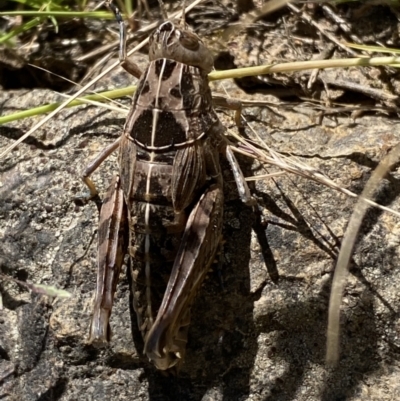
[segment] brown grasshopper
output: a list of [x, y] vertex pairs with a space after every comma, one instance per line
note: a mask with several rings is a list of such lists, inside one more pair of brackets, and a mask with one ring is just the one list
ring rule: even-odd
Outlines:
[[[158, 369], [166, 370], [180, 363], [184, 358], [192, 302], [218, 250], [221, 239], [223, 212], [223, 183], [219, 157], [221, 153], [230, 161], [241, 199], [248, 204], [253, 203], [248, 188], [233, 153], [224, 136], [225, 129], [214, 112], [207, 74], [213, 69], [213, 56], [201, 39], [187, 28], [184, 22], [177, 26], [166, 20], [151, 36], [149, 42], [149, 66], [140, 76], [133, 102], [121, 137], [102, 151], [85, 169], [82, 177], [93, 198], [98, 193], [89, 176], [114, 150], [119, 149], [119, 175], [114, 177], [101, 207], [98, 235], [98, 267], [97, 284], [89, 343], [104, 343], [110, 340], [109, 320], [119, 274], [126, 253], [130, 254], [134, 305], [140, 330], [144, 340], [144, 352]], [[126, 57], [124, 24], [117, 9], [113, 7], [119, 23], [121, 36], [120, 59], [124, 68], [133, 75], [137, 76], [138, 67]]]

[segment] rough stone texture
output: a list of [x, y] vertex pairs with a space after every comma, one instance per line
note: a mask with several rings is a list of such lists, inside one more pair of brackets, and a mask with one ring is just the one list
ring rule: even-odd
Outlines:
[[[333, 270], [340, 242], [355, 203], [354, 199], [311, 181], [292, 174], [258, 182], [256, 192], [268, 224], [266, 231], [269, 248], [268, 264], [277, 268], [281, 278], [276, 284], [271, 281], [261, 256], [259, 244], [251, 230], [253, 215], [237, 198], [226, 167], [227, 199], [225, 210], [225, 263], [222, 270], [223, 289], [217, 272], [207, 280], [194, 306], [186, 361], [178, 377], [166, 376], [152, 368], [135, 347], [135, 321], [130, 304], [129, 286], [125, 271], [121, 276], [111, 322], [113, 337], [108, 349], [99, 350], [86, 344], [96, 278], [96, 236], [98, 213], [94, 204], [77, 208], [72, 199], [84, 190], [78, 176], [84, 165], [120, 134], [125, 115], [89, 106], [64, 111], [0, 162], [0, 265], [3, 273], [17, 279], [64, 288], [74, 295], [68, 299], [54, 299], [29, 293], [14, 282], [3, 280], [0, 285], [4, 308], [0, 313], [0, 398], [10, 401], [141, 400], [263, 401], [350, 400], [394, 400], [400, 397], [399, 373], [400, 332], [399, 220], [394, 215], [373, 209], [368, 212], [354, 256], [354, 263], [343, 301], [340, 365], [335, 369], [326, 369], [324, 359], [327, 307]], [[248, 109], [245, 113], [255, 131], [274, 149], [319, 169], [347, 189], [359, 194], [371, 173], [388, 149], [399, 142], [399, 120], [377, 113], [365, 114], [353, 122], [348, 115], [337, 116], [335, 120], [325, 117], [320, 126], [314, 122], [314, 114], [300, 105], [289, 109], [280, 107]], [[59, 100], [58, 96], [44, 90], [0, 92], [0, 111], [5, 114]], [[399, 210], [399, 171], [395, 168], [383, 184], [378, 197], [380, 203]], [[36, 123], [37, 118], [0, 126], [0, 149], [4, 149]], [[118, 168], [113, 154], [93, 176], [102, 192]], [[113, 78], [113, 83], [128, 80], [125, 74], [118, 72]], [[236, 88], [227, 86], [232, 96], [246, 96]], [[231, 128], [234, 123], [221, 112], [221, 117]], [[266, 173], [255, 164], [252, 169], [261, 174]]]

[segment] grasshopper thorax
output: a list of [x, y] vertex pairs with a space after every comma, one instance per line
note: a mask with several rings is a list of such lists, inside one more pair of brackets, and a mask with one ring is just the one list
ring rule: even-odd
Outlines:
[[166, 21], [158, 27], [158, 28], [152, 35], [149, 40], [150, 47], [149, 54], [150, 61], [163, 58], [174, 60], [181, 63], [197, 67], [208, 73], [212, 70], [214, 61], [211, 51], [207, 48], [199, 37], [190, 30], [177, 28], [172, 22]]

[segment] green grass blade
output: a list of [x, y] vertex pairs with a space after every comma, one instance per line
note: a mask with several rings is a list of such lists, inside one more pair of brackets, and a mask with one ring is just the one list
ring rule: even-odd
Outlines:
[[[76, 99], [69, 103], [68, 108], [73, 107], [80, 105], [87, 104], [88, 99], [90, 101], [104, 102], [110, 99], [114, 99], [119, 98], [125, 96], [131, 96], [134, 92], [136, 90], [136, 86], [128, 86], [130, 87], [114, 90], [108, 91], [97, 94], [88, 95], [84, 97]], [[62, 104], [62, 102], [55, 103], [49, 104], [27, 110], [0, 117], [0, 125], [29, 117], [45, 114], [54, 110]]]
[[16, 11], [0, 12], [0, 16], [14, 16], [37, 17], [45, 17], [68, 18], [85, 18], [108, 19], [114, 19], [114, 15], [110, 12], [106, 11], [26, 11], [20, 10], [22, 11]]
[[65, 290], [56, 288], [57, 287], [47, 285], [35, 284], [30, 284], [28, 285], [31, 291], [41, 294], [53, 297], [65, 298], [69, 298], [73, 295], [71, 293]]
[[36, 18], [32, 20], [6, 34], [2, 36], [0, 36], [0, 44], [8, 42], [9, 40], [23, 32], [24, 32], [40, 24], [42, 20], [41, 18]]

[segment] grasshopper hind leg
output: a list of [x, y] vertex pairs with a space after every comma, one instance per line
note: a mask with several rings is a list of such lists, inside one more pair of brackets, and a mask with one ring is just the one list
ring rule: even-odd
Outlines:
[[261, 252], [267, 269], [272, 281], [276, 283], [279, 279], [279, 275], [274, 258], [269, 247], [268, 241], [265, 230], [266, 226], [262, 221], [262, 217], [257, 200], [252, 196], [251, 191], [238, 162], [227, 140], [223, 137], [223, 152], [231, 168], [238, 192], [241, 201], [246, 205], [252, 208], [255, 217], [255, 221], [253, 225], [253, 229], [256, 235], [261, 248]]
[[116, 288], [127, 247], [127, 229], [126, 208], [122, 190], [120, 187], [120, 181], [118, 176], [114, 177], [108, 190], [101, 209], [98, 233], [98, 251], [97, 262], [98, 266], [97, 277], [97, 285], [92, 318], [90, 328], [89, 344], [100, 345], [109, 342], [110, 338], [110, 331], [109, 320], [111, 313]]

